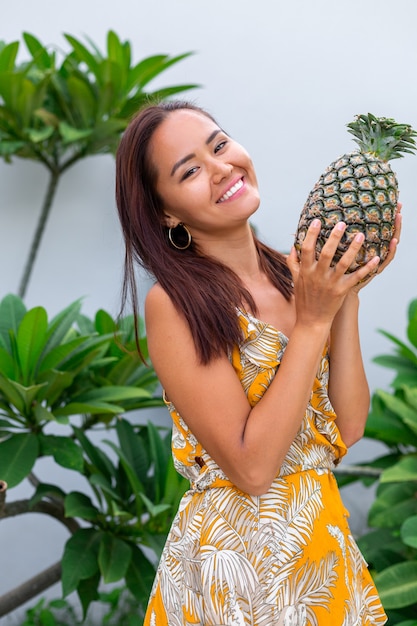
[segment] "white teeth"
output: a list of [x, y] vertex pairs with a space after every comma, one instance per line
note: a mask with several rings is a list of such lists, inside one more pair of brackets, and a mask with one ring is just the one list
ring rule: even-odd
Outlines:
[[243, 180], [241, 178], [237, 183], [230, 188], [218, 201], [219, 202], [223, 202], [233, 196], [238, 190], [242, 188], [243, 184]]

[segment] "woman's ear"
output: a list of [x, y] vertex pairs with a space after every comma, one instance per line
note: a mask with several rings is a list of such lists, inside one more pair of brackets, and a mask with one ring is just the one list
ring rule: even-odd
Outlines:
[[164, 225], [168, 228], [174, 228], [178, 225], [179, 221], [179, 220], [172, 216], [165, 213], [164, 214], [162, 220]]

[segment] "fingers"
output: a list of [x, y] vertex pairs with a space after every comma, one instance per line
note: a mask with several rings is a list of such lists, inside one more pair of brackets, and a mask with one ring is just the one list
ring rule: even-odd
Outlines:
[[316, 245], [318, 236], [320, 232], [321, 226], [320, 220], [316, 218], [310, 224], [303, 242], [301, 250], [300, 258], [302, 258], [303, 263], [311, 263], [315, 262], [316, 258]]
[[401, 210], [398, 210], [395, 217], [394, 226], [394, 231], [393, 238], [397, 240], [397, 243], [399, 243], [400, 239], [402, 224], [402, 215], [400, 211]]
[[363, 287], [369, 283], [379, 272], [379, 266], [380, 258], [377, 256], [375, 256], [364, 266], [352, 273], [348, 275], [351, 283], [351, 287], [357, 292]]
[[287, 265], [291, 272], [293, 279], [294, 282], [297, 277], [299, 272], [299, 260], [297, 252], [294, 246], [292, 246], [291, 250], [286, 259]]
[[316, 247], [317, 241], [321, 228], [321, 223], [319, 219], [314, 219], [311, 223], [307, 231], [307, 233], [303, 242], [300, 256], [304, 265], [313, 265], [316, 261], [322, 266], [330, 266], [346, 227], [345, 222], [338, 222], [332, 230], [326, 242], [322, 248], [318, 260], [316, 254]]

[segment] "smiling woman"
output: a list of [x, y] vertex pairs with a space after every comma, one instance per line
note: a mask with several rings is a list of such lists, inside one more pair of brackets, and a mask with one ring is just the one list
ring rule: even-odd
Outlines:
[[[319, 626], [382, 625], [387, 621], [367, 568], [352, 536], [332, 471], [350, 446], [361, 437], [369, 408], [369, 392], [362, 362], [358, 330], [359, 291], [378, 263], [378, 257], [351, 274], [345, 273], [361, 248], [363, 236], [358, 235], [334, 268], [330, 265], [346, 224], [337, 223], [317, 260], [314, 247], [321, 227], [315, 220], [308, 229], [299, 258], [294, 249], [287, 258], [259, 242], [248, 221], [259, 206], [260, 200], [254, 165], [245, 149], [227, 135], [209, 114], [192, 104], [176, 101], [146, 108], [135, 117], [123, 138], [117, 156], [117, 201], [126, 247], [123, 305], [130, 290], [136, 310], [135, 261], [156, 277], [146, 299], [146, 327], [150, 357], [164, 389], [166, 404], [173, 421], [172, 451], [177, 471], [191, 481], [167, 539], [148, 606], [145, 625]], [[398, 216], [395, 236], [382, 270], [394, 258], [400, 223]]]

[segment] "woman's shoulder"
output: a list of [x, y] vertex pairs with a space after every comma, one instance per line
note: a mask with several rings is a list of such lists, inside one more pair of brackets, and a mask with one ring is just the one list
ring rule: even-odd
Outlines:
[[164, 323], [164, 321], [168, 322], [172, 324], [177, 322], [183, 325], [183, 320], [172, 300], [168, 294], [160, 284], [161, 283], [155, 283], [149, 290], [145, 299], [145, 319], [147, 327], [152, 323]]
[[160, 284], [158, 282], [153, 284], [151, 288], [149, 289], [145, 299], [145, 317], [150, 315], [154, 316], [167, 314], [172, 315], [176, 310], [170, 297]]
[[150, 288], [147, 293], [145, 300], [145, 304], [152, 303], [158, 303], [166, 299], [170, 301], [168, 294], [166, 292], [158, 282], [155, 282]]

